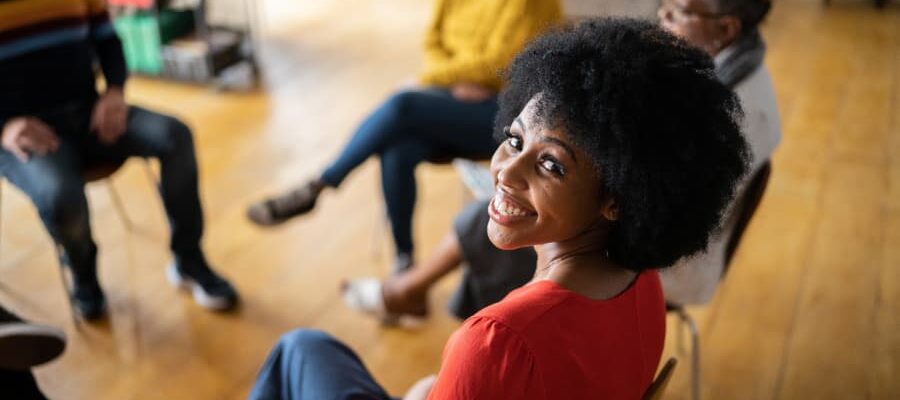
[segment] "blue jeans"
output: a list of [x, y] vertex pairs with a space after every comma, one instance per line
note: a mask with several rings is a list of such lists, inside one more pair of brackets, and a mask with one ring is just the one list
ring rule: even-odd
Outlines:
[[496, 97], [477, 103], [462, 102], [453, 98], [446, 89], [430, 88], [424, 90], [404, 91], [394, 94], [361, 124], [336, 160], [324, 170], [320, 178], [326, 185], [338, 187], [348, 174], [372, 155], [379, 155], [381, 159], [381, 176], [388, 217], [391, 223], [392, 232], [398, 253], [411, 253], [413, 248], [412, 237], [412, 219], [416, 197], [415, 167], [422, 161], [458, 157], [474, 159], [489, 159], [498, 145], [492, 136], [494, 118], [498, 108]]
[[256, 400], [278, 399], [287, 400], [387, 400], [392, 398], [375, 381], [356, 354], [345, 345], [326, 333], [317, 330], [299, 329], [283, 335], [265, 362], [250, 393], [249, 399]]
[[171, 248], [176, 256], [191, 259], [200, 256], [200, 242], [203, 230], [203, 220], [198, 191], [198, 172], [193, 141], [189, 128], [177, 119], [132, 106], [128, 109], [126, 133], [113, 145], [102, 145], [95, 134], [88, 132], [92, 101], [74, 103], [35, 115], [53, 128], [61, 140], [58, 151], [44, 156], [33, 156], [23, 164], [6, 150], [0, 150], [0, 173], [31, 198], [47, 231], [56, 243], [61, 246], [76, 278], [82, 281], [90, 280], [95, 273], [97, 248], [92, 238], [82, 172], [91, 165], [121, 161], [133, 156], [158, 158], [161, 167], [160, 192], [169, 220], [171, 231]]

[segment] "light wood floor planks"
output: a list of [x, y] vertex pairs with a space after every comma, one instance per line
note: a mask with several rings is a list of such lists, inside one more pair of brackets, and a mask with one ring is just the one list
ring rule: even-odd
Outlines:
[[[434, 318], [419, 332], [384, 330], [344, 308], [336, 291], [342, 278], [387, 273], [389, 243], [383, 225], [377, 162], [370, 162], [349, 178], [342, 190], [326, 195], [313, 215], [274, 229], [258, 230], [243, 218], [247, 203], [313, 175], [340, 148], [358, 122], [419, 66], [419, 38], [430, 13], [429, 2], [409, 0], [288, 1], [268, 0], [264, 3], [266, 90], [256, 93], [221, 93], [208, 88], [140, 78], [132, 79], [127, 93], [133, 102], [180, 116], [194, 128], [199, 148], [207, 229], [205, 245], [211, 260], [237, 284], [245, 302], [240, 312], [229, 315], [209, 314], [167, 286], [162, 271], [169, 260], [163, 210], [138, 162], [133, 161], [111, 180], [126, 200], [126, 208], [137, 229], [126, 232], [102, 182], [88, 188], [96, 239], [100, 247], [101, 279], [112, 307], [109, 323], [74, 329], [60, 285], [52, 248], [29, 201], [4, 182], [0, 250], [0, 301], [31, 319], [65, 328], [72, 340], [63, 358], [37, 370], [41, 385], [53, 399], [237, 399], [246, 397], [258, 368], [280, 333], [298, 326], [327, 330], [358, 350], [377, 378], [399, 396], [414, 380], [437, 370], [443, 343], [458, 323], [442, 311], [458, 277], [444, 280], [431, 300]], [[778, 0], [764, 31], [770, 50], [767, 61], [775, 81], [784, 132], [769, 190], [723, 285], [711, 305], [691, 310], [701, 325], [704, 399], [891, 399], [900, 396], [900, 97], [900, 4], [876, 12], [867, 1], [839, 1], [825, 9], [815, 0]], [[463, 192], [451, 167], [422, 167], [415, 230], [420, 258], [431, 251], [462, 204]], [[689, 398], [689, 358], [676, 347], [673, 319], [665, 353], [681, 359], [666, 398]]]

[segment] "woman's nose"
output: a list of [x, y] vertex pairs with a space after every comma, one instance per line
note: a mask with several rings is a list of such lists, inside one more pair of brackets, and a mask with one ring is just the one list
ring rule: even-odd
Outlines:
[[512, 189], [523, 190], [528, 188], [527, 167], [527, 155], [521, 154], [519, 156], [506, 159], [501, 165], [497, 173], [497, 177], [498, 185]]

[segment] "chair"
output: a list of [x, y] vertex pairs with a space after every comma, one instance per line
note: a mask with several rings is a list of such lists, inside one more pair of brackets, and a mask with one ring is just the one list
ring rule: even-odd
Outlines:
[[642, 397], [642, 400], [660, 400], [669, 382], [677, 362], [676, 358], [669, 358]]
[[494, 194], [495, 190], [492, 176], [489, 169], [484, 166], [482, 162], [465, 159], [454, 159], [453, 165], [457, 171], [464, 185], [468, 188], [472, 195], [477, 200], [489, 200]]
[[[102, 181], [105, 184], [117, 213], [126, 229], [130, 231], [135, 227], [128, 216], [123, 203], [110, 178], [114, 174], [125, 164], [126, 159], [122, 159], [114, 162], [105, 162], [86, 166], [82, 174], [85, 184]], [[68, 266], [64, 264], [64, 250], [61, 245], [55, 244], [57, 255], [60, 262], [60, 275], [63, 286], [67, 295], [66, 297], [72, 312], [73, 321], [77, 324], [78, 320], [71, 301], [72, 289], [72, 278], [68, 272]], [[148, 160], [143, 158], [145, 171], [152, 182], [158, 186], [158, 182]], [[2, 233], [2, 181], [0, 181], [0, 233]]]
[[[766, 190], [771, 173], [771, 161], [766, 161], [754, 175], [735, 210], [737, 214], [737, 219], [730, 238], [726, 246], [724, 268], [720, 280], [724, 278], [745, 231], [757, 209]], [[691, 384], [692, 398], [696, 400], [700, 399], [700, 377], [699, 332], [695, 321], [686, 311], [683, 305], [670, 302], [666, 302], [667, 312], [674, 313], [680, 321], [682, 328], [686, 327], [690, 333], [691, 341]]]

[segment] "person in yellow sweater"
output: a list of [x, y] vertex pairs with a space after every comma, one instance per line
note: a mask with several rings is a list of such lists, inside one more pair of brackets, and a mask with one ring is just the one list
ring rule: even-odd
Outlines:
[[561, 8], [558, 0], [437, 0], [433, 19], [427, 31], [424, 44], [425, 64], [416, 86], [395, 93], [363, 121], [339, 155], [320, 175], [291, 190], [251, 205], [248, 210], [249, 219], [260, 225], [275, 225], [312, 210], [319, 195], [327, 188], [337, 188], [350, 173], [372, 155], [379, 155], [381, 162], [383, 192], [397, 253], [395, 270], [405, 270], [412, 262], [413, 245], [411, 223], [416, 197], [415, 168], [420, 162], [453, 158], [489, 159], [498, 144], [492, 137], [493, 120], [498, 108], [496, 95], [501, 85], [501, 73], [529, 40], [561, 21]]

